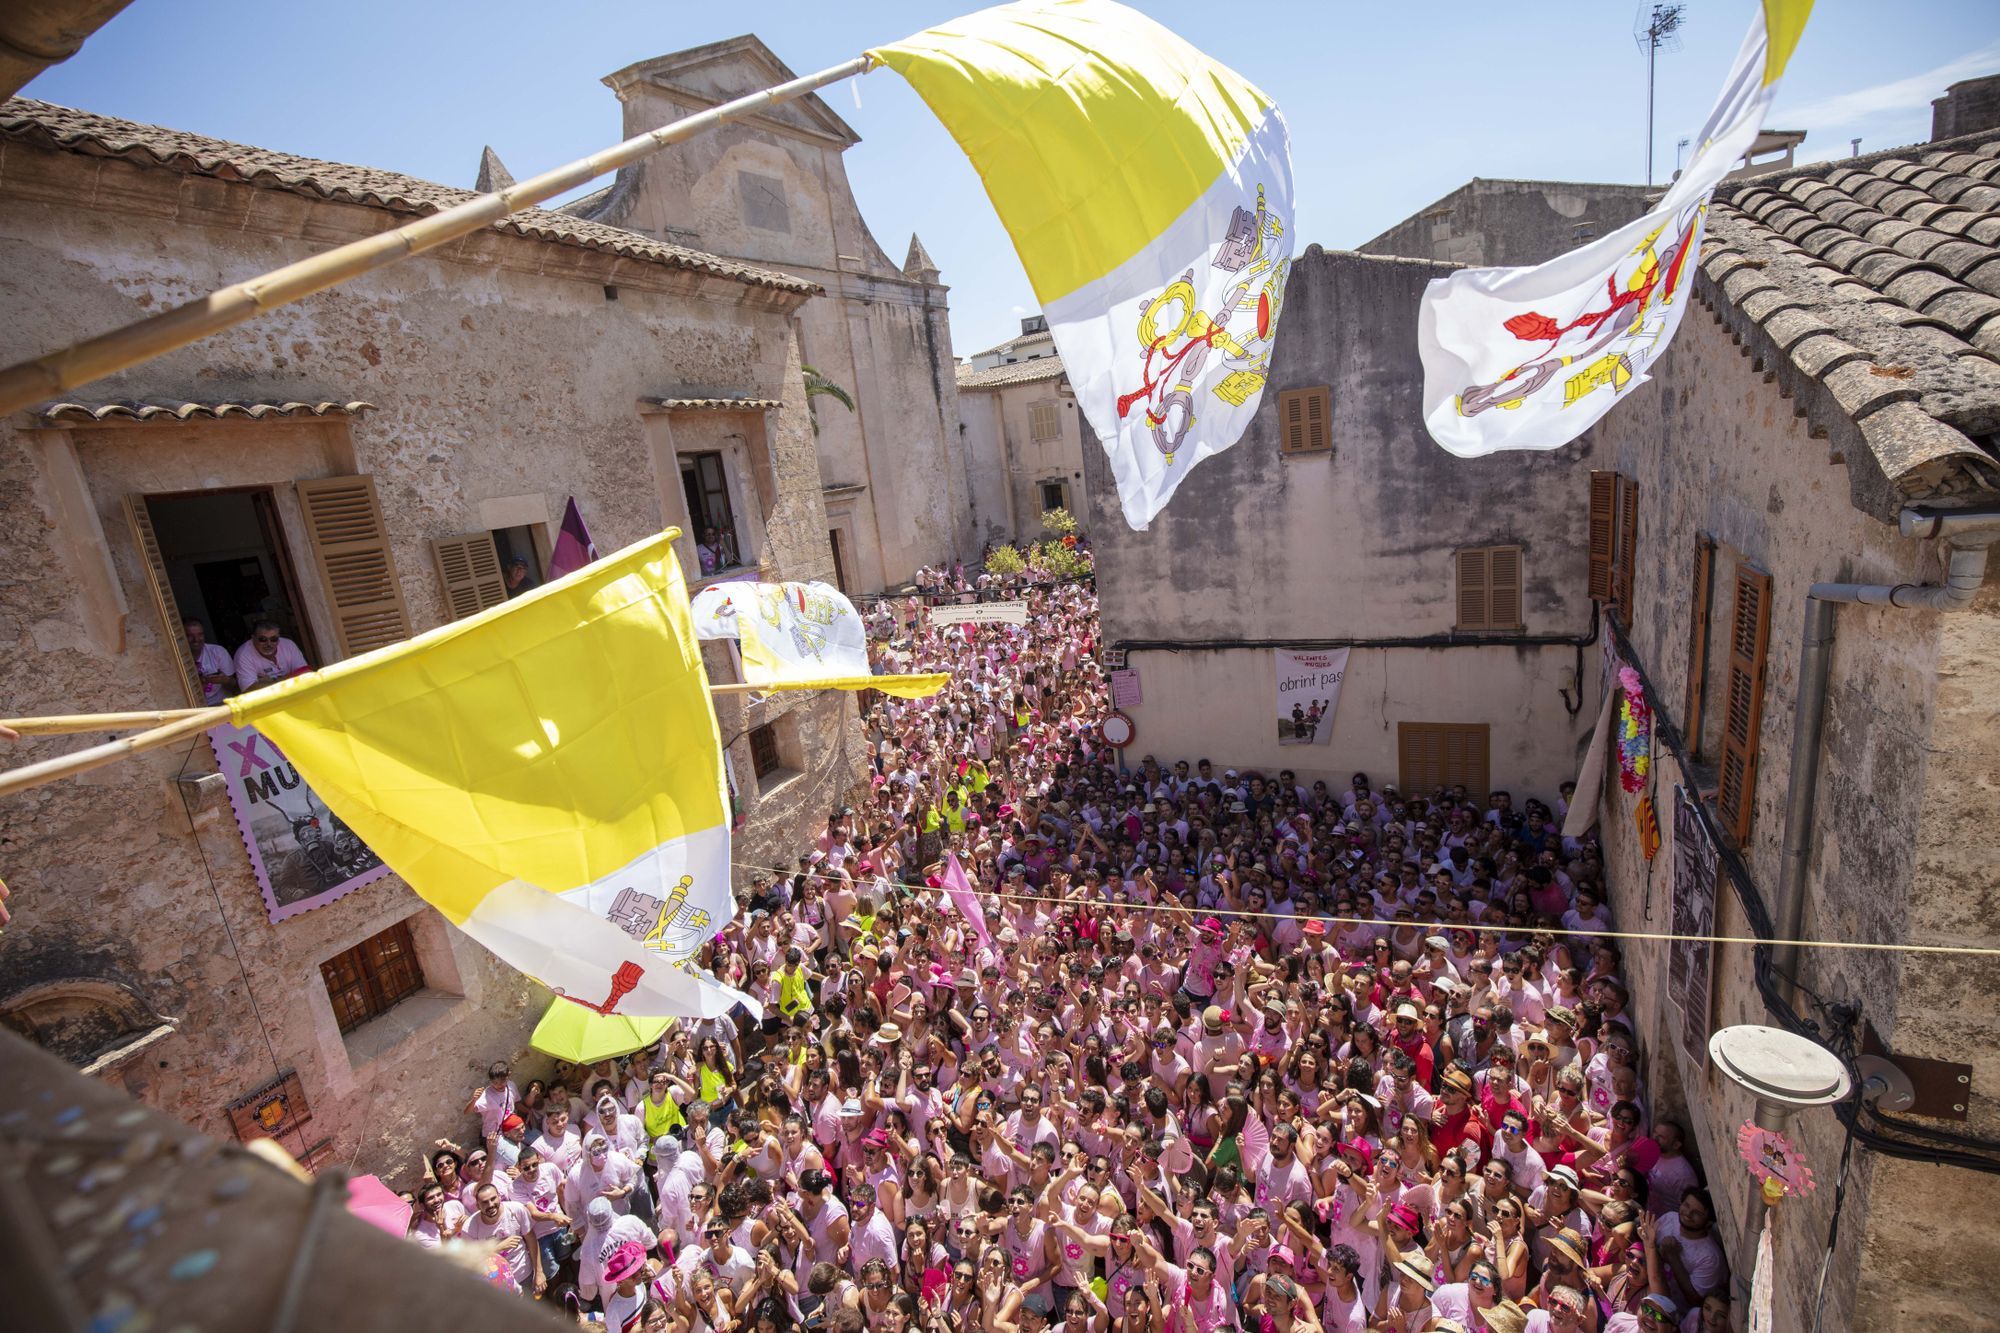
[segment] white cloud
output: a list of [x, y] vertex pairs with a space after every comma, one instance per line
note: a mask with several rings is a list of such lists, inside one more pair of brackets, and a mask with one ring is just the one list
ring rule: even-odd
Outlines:
[[1873, 118], [1921, 110], [1927, 114], [1930, 104], [1952, 83], [1989, 73], [2000, 67], [2000, 43], [1994, 43], [1926, 72], [1849, 92], [1774, 110], [1766, 122], [1772, 125], [1818, 132], [1860, 123]]

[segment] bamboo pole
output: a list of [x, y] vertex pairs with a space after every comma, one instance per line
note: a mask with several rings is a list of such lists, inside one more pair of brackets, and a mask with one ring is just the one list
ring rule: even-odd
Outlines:
[[152, 317], [0, 371], [0, 417], [103, 377], [133, 366], [370, 271], [472, 233], [515, 213], [693, 136], [864, 72], [871, 66], [867, 56], [860, 57], [697, 113], [497, 192], [478, 197], [397, 228], [285, 266]]
[[230, 719], [227, 704], [190, 711], [168, 723], [110, 742], [0, 773], [0, 797], [104, 766], [135, 754], [167, 745]]
[[159, 725], [193, 715], [202, 709], [176, 709], [14, 718], [0, 719], [0, 728], [10, 729], [22, 736], [44, 736], [133, 729]]

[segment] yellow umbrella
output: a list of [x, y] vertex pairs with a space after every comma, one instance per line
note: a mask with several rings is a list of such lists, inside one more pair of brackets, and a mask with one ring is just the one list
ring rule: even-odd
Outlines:
[[554, 999], [530, 1038], [532, 1049], [574, 1064], [591, 1064], [631, 1053], [656, 1042], [675, 1020], [670, 1017], [648, 1018], [620, 1014], [602, 1015], [561, 997]]

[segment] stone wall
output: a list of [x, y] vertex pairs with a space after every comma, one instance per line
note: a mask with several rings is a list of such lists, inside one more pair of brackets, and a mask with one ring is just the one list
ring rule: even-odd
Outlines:
[[1649, 189], [1643, 186], [1560, 182], [1475, 179], [1357, 248], [1364, 254], [1436, 260], [1469, 265], [1525, 265], [1543, 262], [1624, 225], [1644, 213]]
[[1965, 80], [1949, 86], [1944, 96], [1933, 100], [1933, 122], [1931, 138], [1936, 141], [2000, 127], [2000, 74]]
[[[1532, 646], [1509, 642], [1523, 636], [1587, 639], [1594, 622], [1586, 592], [1587, 440], [1556, 451], [1459, 460], [1432, 443], [1422, 424], [1416, 321], [1420, 293], [1443, 265], [1311, 249], [1293, 267], [1270, 383], [1253, 424], [1234, 448], [1203, 461], [1145, 533], [1127, 528], [1101, 448], [1083, 447], [1105, 641], [1168, 641], [1178, 646], [1133, 652], [1147, 701], [1132, 712], [1142, 752], [1296, 768], [1344, 781], [1356, 768], [1395, 782], [1398, 721], [1490, 724], [1493, 783], [1552, 799], [1558, 782], [1574, 775], [1577, 744], [1594, 716], [1595, 694], [1570, 696], [1580, 715], [1571, 716], [1560, 692], [1581, 656], [1575, 644]], [[1331, 746], [1277, 746], [1271, 653], [1234, 644], [1308, 640], [1356, 641]], [[1498, 544], [1522, 546], [1523, 628], [1519, 635], [1456, 635], [1456, 549]], [[1279, 453], [1277, 393], [1316, 384], [1331, 386], [1331, 453], [1288, 456]]]
[[[1752, 837], [1742, 854], [1763, 901], [1775, 909], [1805, 594], [1813, 582], [1919, 583], [1940, 577], [1939, 551], [1853, 509], [1846, 471], [1708, 311], [1697, 306], [1655, 376], [1599, 425], [1601, 462], [1638, 480], [1641, 507], [1632, 644], [1677, 726], [1686, 723], [1697, 531], [1718, 541], [1705, 680], [1704, 739], [1692, 782], [1714, 788], [1735, 568], [1739, 558], [1772, 575], [1771, 618]], [[1990, 713], [1996, 599], [1990, 588], [1967, 615], [1843, 606], [1838, 614], [1803, 935], [1809, 939], [1993, 943], [1994, 859], [1988, 800], [2000, 738]], [[2000, 1245], [1989, 1228], [1963, 1228], [1948, 1219], [1984, 1215], [1995, 1191], [1990, 1176], [1901, 1162], [1857, 1150], [1829, 1284], [1825, 1328], [1978, 1327], [2000, 1288]], [[1806, 950], [1800, 980], [1827, 1000], [1855, 1004], [1897, 1054], [1975, 1062], [1970, 1132], [1992, 1138], [2000, 1113], [1994, 1102], [1996, 1015], [1988, 974], [1953, 962], [1872, 952]], [[1626, 951], [1641, 1039], [1652, 1056], [1654, 1114], [1692, 1119], [1737, 1266], [1739, 1301], [1747, 1290], [1761, 1206], [1735, 1156], [1735, 1129], [1752, 1115], [1752, 1100], [1676, 1043], [1684, 1014], [1668, 990], [1663, 949], [1640, 945]], [[1843, 1132], [1830, 1111], [1796, 1115], [1791, 1130], [1820, 1177], [1819, 1191], [1784, 1203], [1775, 1233], [1777, 1329], [1805, 1327], [1823, 1253]], [[1615, 917], [1628, 929], [1667, 930], [1672, 914], [1672, 793], [1682, 771], [1664, 755], [1655, 784], [1665, 846], [1650, 867], [1633, 845], [1630, 798], [1608, 782], [1603, 822]], [[1750, 949], [1717, 948], [1713, 1028], [1771, 1021], [1754, 982]], [[1718, 890], [1717, 934], [1754, 934], [1743, 905], [1726, 883]]]
[[[126, 496], [245, 486], [269, 494], [317, 641], [335, 643], [291, 483], [359, 472], [374, 477], [398, 578], [417, 631], [446, 614], [429, 541], [543, 513], [552, 527], [571, 494], [606, 552], [686, 520], [677, 464], [642, 399], [734, 394], [782, 401], [771, 413], [737, 414], [736, 432], [766, 461], [763, 556], [769, 577], [825, 577], [831, 561], [793, 329], [799, 294], [488, 232], [449, 251], [408, 261], [76, 392], [78, 400], [367, 401], [376, 407], [353, 419], [34, 428], [21, 416], [0, 427], [0, 529], [8, 532], [8, 572], [0, 586], [0, 695], [17, 714], [183, 706], [180, 683], [122, 506]], [[32, 984], [77, 976], [106, 979], [179, 1028], [113, 1074], [150, 1103], [215, 1134], [231, 1134], [222, 1107], [285, 1069], [297, 1069], [314, 1115], [295, 1151], [323, 1144], [333, 1159], [407, 1178], [422, 1144], [467, 1127], [457, 1112], [490, 1059], [519, 1052], [546, 996], [453, 929], [391, 876], [319, 909], [271, 924], [227, 806], [175, 779], [212, 771], [207, 742], [197, 740], [11, 798], [0, 807], [0, 864], [15, 894], [16, 921], [0, 942], [1, 1006]], [[0, 361], [14, 362], [397, 221], [381, 211], [11, 143], [0, 167]], [[319, 962], [402, 919], [411, 919], [427, 990], [342, 1038], [319, 974]], [[860, 743], [850, 703], [810, 699], [765, 706], [795, 718], [799, 797], [854, 781]], [[751, 782], [744, 860], [765, 860], [802, 839], [824, 812], [777, 792], [761, 803]], [[683, 413], [684, 442], [729, 428], [712, 417]], [[92, 736], [21, 747], [38, 758], [103, 738]]]
[[[1045, 537], [1039, 518], [1044, 511], [1042, 482], [1064, 482], [1069, 510], [1081, 526], [1087, 524], [1093, 506], [1084, 476], [1083, 438], [1088, 429], [1074, 400], [1058, 394], [1059, 376], [1024, 383], [961, 390], [960, 399], [965, 454], [978, 544], [994, 541], [1031, 542]], [[1050, 440], [1034, 440], [1030, 420], [1030, 406], [1054, 403], [1058, 414], [1060, 433]]]

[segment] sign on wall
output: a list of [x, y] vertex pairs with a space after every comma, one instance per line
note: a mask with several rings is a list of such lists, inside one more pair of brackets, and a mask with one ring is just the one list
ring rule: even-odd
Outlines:
[[311, 1120], [312, 1115], [296, 1071], [286, 1070], [266, 1084], [230, 1103], [226, 1110], [238, 1138], [245, 1143], [261, 1137], [278, 1137], [295, 1131]]
[[1277, 716], [1277, 737], [1279, 745], [1330, 744], [1334, 715], [1351, 648], [1314, 652], [1274, 649]]
[[[1678, 936], [1715, 934], [1718, 854], [1697, 807], [1698, 798], [1685, 787], [1676, 786], [1674, 822], [1674, 875], [1671, 931]], [[1669, 944], [1669, 996], [1681, 1016], [1680, 1044], [1688, 1057], [1699, 1068], [1706, 1062], [1711, 1012], [1713, 945], [1678, 938]]]
[[1112, 670], [1108, 675], [1113, 706], [1120, 709], [1141, 704], [1143, 700], [1140, 677], [1137, 669]]
[[327, 807], [273, 743], [254, 729], [222, 723], [207, 732], [271, 920], [276, 922], [323, 905], [388, 873], [382, 860]]
[[1023, 601], [942, 605], [931, 608], [929, 613], [931, 622], [938, 625], [963, 624], [995, 624], [1026, 625], [1027, 604]]

